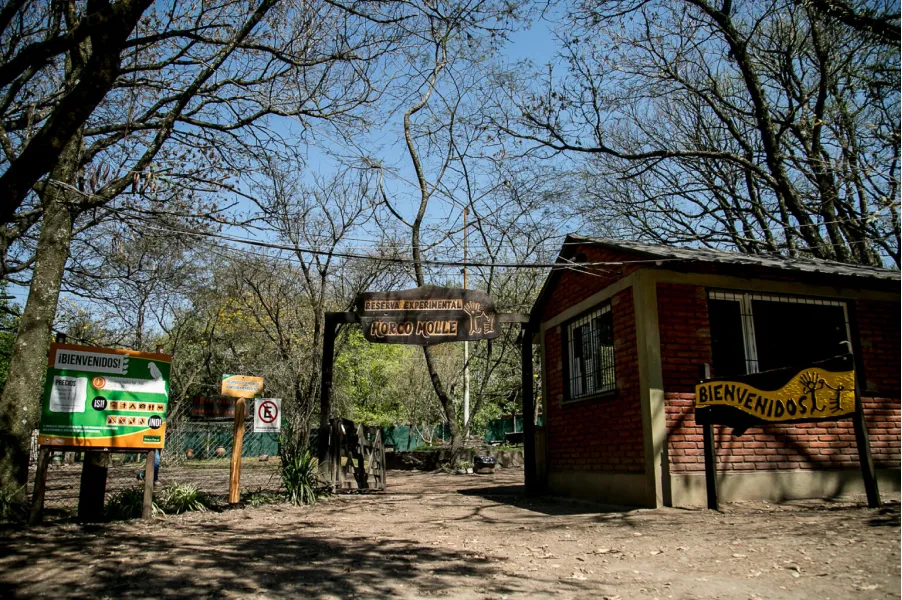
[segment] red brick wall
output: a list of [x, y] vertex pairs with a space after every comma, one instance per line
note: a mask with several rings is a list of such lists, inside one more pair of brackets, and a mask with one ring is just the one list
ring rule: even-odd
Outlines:
[[563, 404], [564, 374], [562, 370], [562, 325], [545, 331], [545, 351], [547, 403], [546, 434], [550, 471], [589, 471], [644, 472], [644, 450], [640, 402], [634, 307], [632, 289], [628, 288], [611, 299], [614, 327], [615, 361], [617, 391], [614, 395]]
[[[669, 458], [672, 473], [704, 471], [702, 431], [694, 422], [694, 385], [700, 363], [710, 362], [710, 330], [707, 326], [706, 292], [702, 287], [673, 284], [659, 284], [657, 288]], [[734, 439], [725, 428], [715, 427], [719, 469], [734, 470], [857, 468], [858, 461], [854, 434], [850, 420], [840, 422], [775, 425], [752, 429], [742, 436]], [[866, 389], [884, 392], [878, 397], [863, 398], [874, 460], [878, 467], [899, 468], [902, 413], [899, 396], [900, 333], [898, 304], [858, 301], [855, 306], [865, 367]]]
[[[715, 426], [718, 470], [747, 471], [777, 469], [827, 469], [860, 467], [851, 419], [838, 422], [770, 425], [765, 428], [752, 428], [740, 437], [732, 437], [727, 428]], [[665, 406], [668, 434], [668, 449], [672, 473], [702, 472], [704, 468], [702, 428], [695, 424], [693, 407], [694, 395], [685, 393], [665, 393]], [[900, 468], [900, 411], [898, 398], [864, 398], [866, 418], [874, 463], [877, 468]]]
[[[541, 321], [547, 321], [561, 312], [575, 305], [619, 280], [637, 270], [640, 265], [632, 264], [603, 266], [585, 268], [580, 271], [568, 270], [562, 271], [553, 291], [544, 308]], [[586, 255], [585, 262], [606, 262], [633, 261], [637, 260], [637, 256], [619, 253], [596, 247], [579, 246], [575, 254], [582, 252]]]
[[707, 294], [705, 288], [691, 285], [659, 283], [657, 287], [659, 327], [662, 358], [662, 371], [665, 391], [694, 391], [695, 384], [698, 379], [700, 364], [712, 364], [710, 329], [707, 308]]
[[864, 390], [865, 395], [900, 397], [900, 332], [902, 325], [900, 318], [900, 303], [860, 300], [855, 303], [854, 313], [858, 326], [861, 352], [864, 368], [865, 383]]

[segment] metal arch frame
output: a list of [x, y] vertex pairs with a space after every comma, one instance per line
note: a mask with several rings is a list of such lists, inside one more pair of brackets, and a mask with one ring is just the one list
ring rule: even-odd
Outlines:
[[[522, 383], [523, 387], [524, 479], [526, 491], [531, 493], [539, 490], [535, 448], [535, 410], [532, 337], [533, 333], [529, 315], [524, 313], [497, 313], [498, 324], [520, 325]], [[328, 451], [328, 434], [330, 423], [335, 341], [339, 325], [360, 323], [360, 319], [356, 312], [326, 312], [325, 318], [320, 395], [320, 418], [318, 454], [320, 464], [324, 464]]]

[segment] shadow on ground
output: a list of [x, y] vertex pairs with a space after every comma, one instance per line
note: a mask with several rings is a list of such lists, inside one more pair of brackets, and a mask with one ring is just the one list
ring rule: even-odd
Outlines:
[[[444, 588], [438, 577], [447, 575], [487, 579], [495, 570], [491, 563], [469, 560], [471, 553], [426, 546], [412, 540], [377, 541], [372, 539], [332, 538], [330, 542], [308, 535], [306, 523], [270, 524], [265, 531], [254, 532], [228, 523], [180, 525], [179, 543], [159, 534], [164, 525], [149, 528], [141, 522], [133, 521], [113, 528], [98, 526], [68, 527], [65, 534], [50, 538], [36, 529], [16, 536], [15, 542], [0, 547], [0, 563], [7, 574], [24, 571], [38, 560], [54, 567], [43, 571], [41, 581], [12, 581], [4, 576], [0, 589], [1, 598], [63, 597], [68, 598], [99, 598], [220, 597], [264, 592], [278, 597], [324, 595], [346, 598], [351, 596], [388, 597], [395, 595], [398, 585], [417, 578], [418, 593], [425, 595]], [[87, 570], [87, 576], [77, 577], [78, 587], [71, 585], [70, 570]]]

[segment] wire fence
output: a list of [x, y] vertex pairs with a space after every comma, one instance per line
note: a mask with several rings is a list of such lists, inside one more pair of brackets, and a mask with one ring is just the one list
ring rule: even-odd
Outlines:
[[[183, 402], [172, 406], [167, 417], [165, 450], [161, 454], [159, 480], [163, 486], [176, 483], [189, 483], [225, 505], [228, 494], [231, 452], [234, 444], [234, 416], [198, 416], [196, 403]], [[243, 439], [241, 485], [242, 492], [255, 491], [278, 492], [282, 489], [279, 474], [279, 433], [254, 433], [252, 415], [247, 413]], [[77, 512], [84, 453], [78, 452], [53, 451], [48, 471], [45, 498], [45, 519], [52, 520], [72, 518]], [[407, 425], [382, 428], [388, 452], [413, 451], [450, 441], [450, 428], [442, 424], [421, 426]], [[146, 453], [111, 453], [108, 458], [106, 500], [126, 489], [142, 485]], [[522, 415], [510, 415], [490, 422], [472, 435], [483, 443], [493, 444], [504, 443], [509, 433], [523, 431]], [[36, 431], [33, 436], [30, 476], [28, 492], [33, 492], [35, 467], [39, 450]], [[316, 448], [316, 429], [311, 431], [311, 448]]]
[[[234, 418], [218, 418], [207, 420], [192, 419], [189, 403], [173, 407], [167, 418], [165, 450], [161, 452], [159, 475], [160, 486], [190, 483], [222, 504], [227, 502], [230, 472], [230, 460], [234, 439]], [[279, 435], [272, 433], [253, 433], [253, 419], [246, 418], [242, 449], [241, 492], [257, 491], [276, 492], [281, 490], [278, 466]], [[84, 456], [83, 452], [53, 451], [47, 474], [45, 497], [45, 520], [71, 519], [77, 512]], [[112, 452], [108, 457], [106, 496], [107, 501], [124, 490], [142, 485], [147, 453], [124, 453]], [[28, 491], [30, 496], [34, 488], [35, 469], [39, 448], [35, 431], [32, 441]]]

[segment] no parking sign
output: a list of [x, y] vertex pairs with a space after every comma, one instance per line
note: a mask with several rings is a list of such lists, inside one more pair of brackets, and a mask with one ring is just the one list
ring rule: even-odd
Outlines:
[[255, 401], [254, 412], [254, 422], [253, 429], [254, 433], [279, 433], [281, 428], [281, 399], [273, 398], [260, 398]]

